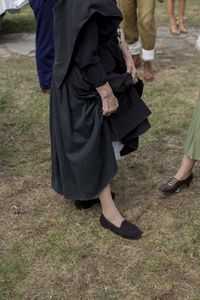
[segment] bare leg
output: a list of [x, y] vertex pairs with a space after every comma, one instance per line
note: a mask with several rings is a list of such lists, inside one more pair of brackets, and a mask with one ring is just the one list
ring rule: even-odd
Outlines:
[[170, 19], [170, 23], [171, 33], [174, 34], [179, 34], [177, 28], [176, 21], [175, 23], [174, 10], [174, 5], [175, 1], [173, 0], [167, 0], [168, 11]]
[[169, 16], [170, 18], [170, 24], [175, 24], [174, 9], [174, 2], [176, 1], [172, 0], [168, 0], [167, 3]]
[[180, 29], [182, 33], [187, 33], [187, 31], [185, 27], [184, 26], [184, 16], [186, 4], [186, 0], [179, 0], [179, 21]]
[[123, 220], [124, 220], [116, 207], [112, 198], [111, 192], [110, 189], [110, 185], [107, 185], [99, 194], [99, 198], [101, 203], [103, 215], [104, 215], [106, 219], [116, 226], [119, 227], [120, 227]]
[[192, 159], [191, 159], [185, 154], [184, 154], [181, 164], [181, 165], [178, 171], [175, 176], [176, 179], [179, 180], [185, 180], [191, 173], [193, 168], [196, 161]]

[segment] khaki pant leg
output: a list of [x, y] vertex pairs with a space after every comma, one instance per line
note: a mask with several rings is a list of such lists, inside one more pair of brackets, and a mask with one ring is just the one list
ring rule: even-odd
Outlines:
[[[128, 44], [131, 44], [137, 42], [139, 38], [139, 33], [137, 27], [137, 0], [118, 0], [118, 5], [122, 13], [123, 17], [122, 27], [124, 34], [125, 39]], [[148, 0], [141, 0], [144, 1], [150, 1]]]
[[[138, 8], [138, 28], [142, 43], [142, 48], [146, 50], [153, 50], [155, 45], [156, 37], [156, 28], [154, 15], [155, 7], [155, 0], [137, 0]], [[120, 0], [123, 1], [125, 0]]]

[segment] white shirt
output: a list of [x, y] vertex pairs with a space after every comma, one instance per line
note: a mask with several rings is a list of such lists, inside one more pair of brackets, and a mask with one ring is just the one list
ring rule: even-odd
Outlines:
[[7, 10], [12, 10], [12, 12], [14, 12], [13, 10], [18, 10], [22, 7], [28, 3], [28, 0], [0, 0], [0, 15], [4, 13]]

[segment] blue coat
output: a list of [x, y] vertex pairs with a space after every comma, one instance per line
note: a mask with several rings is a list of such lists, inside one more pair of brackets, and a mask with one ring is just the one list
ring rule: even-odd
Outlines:
[[52, 74], [54, 59], [54, 50], [53, 27], [53, 14], [52, 10], [54, 5], [52, 0], [45, 1], [41, 0], [29, 0], [30, 5], [33, 10], [35, 16], [37, 28], [36, 31], [36, 60], [39, 79], [41, 88], [43, 89], [47, 89], [51, 87], [51, 82]]

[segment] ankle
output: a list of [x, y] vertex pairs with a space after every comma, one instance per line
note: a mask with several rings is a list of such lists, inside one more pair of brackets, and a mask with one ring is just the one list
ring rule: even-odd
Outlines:
[[185, 23], [184, 22], [184, 19], [183, 18], [179, 18], [178, 22], [176, 23], [181, 24]]
[[190, 175], [192, 171], [190, 170], [180, 170], [182, 171], [178, 171], [176, 175], [174, 176], [177, 180], [181, 181], [187, 179]]
[[120, 227], [123, 220], [124, 220], [123, 218], [117, 209], [115, 211], [111, 210], [113, 211], [104, 210], [102, 211], [104, 216], [107, 220], [113, 224], [118, 227]]

